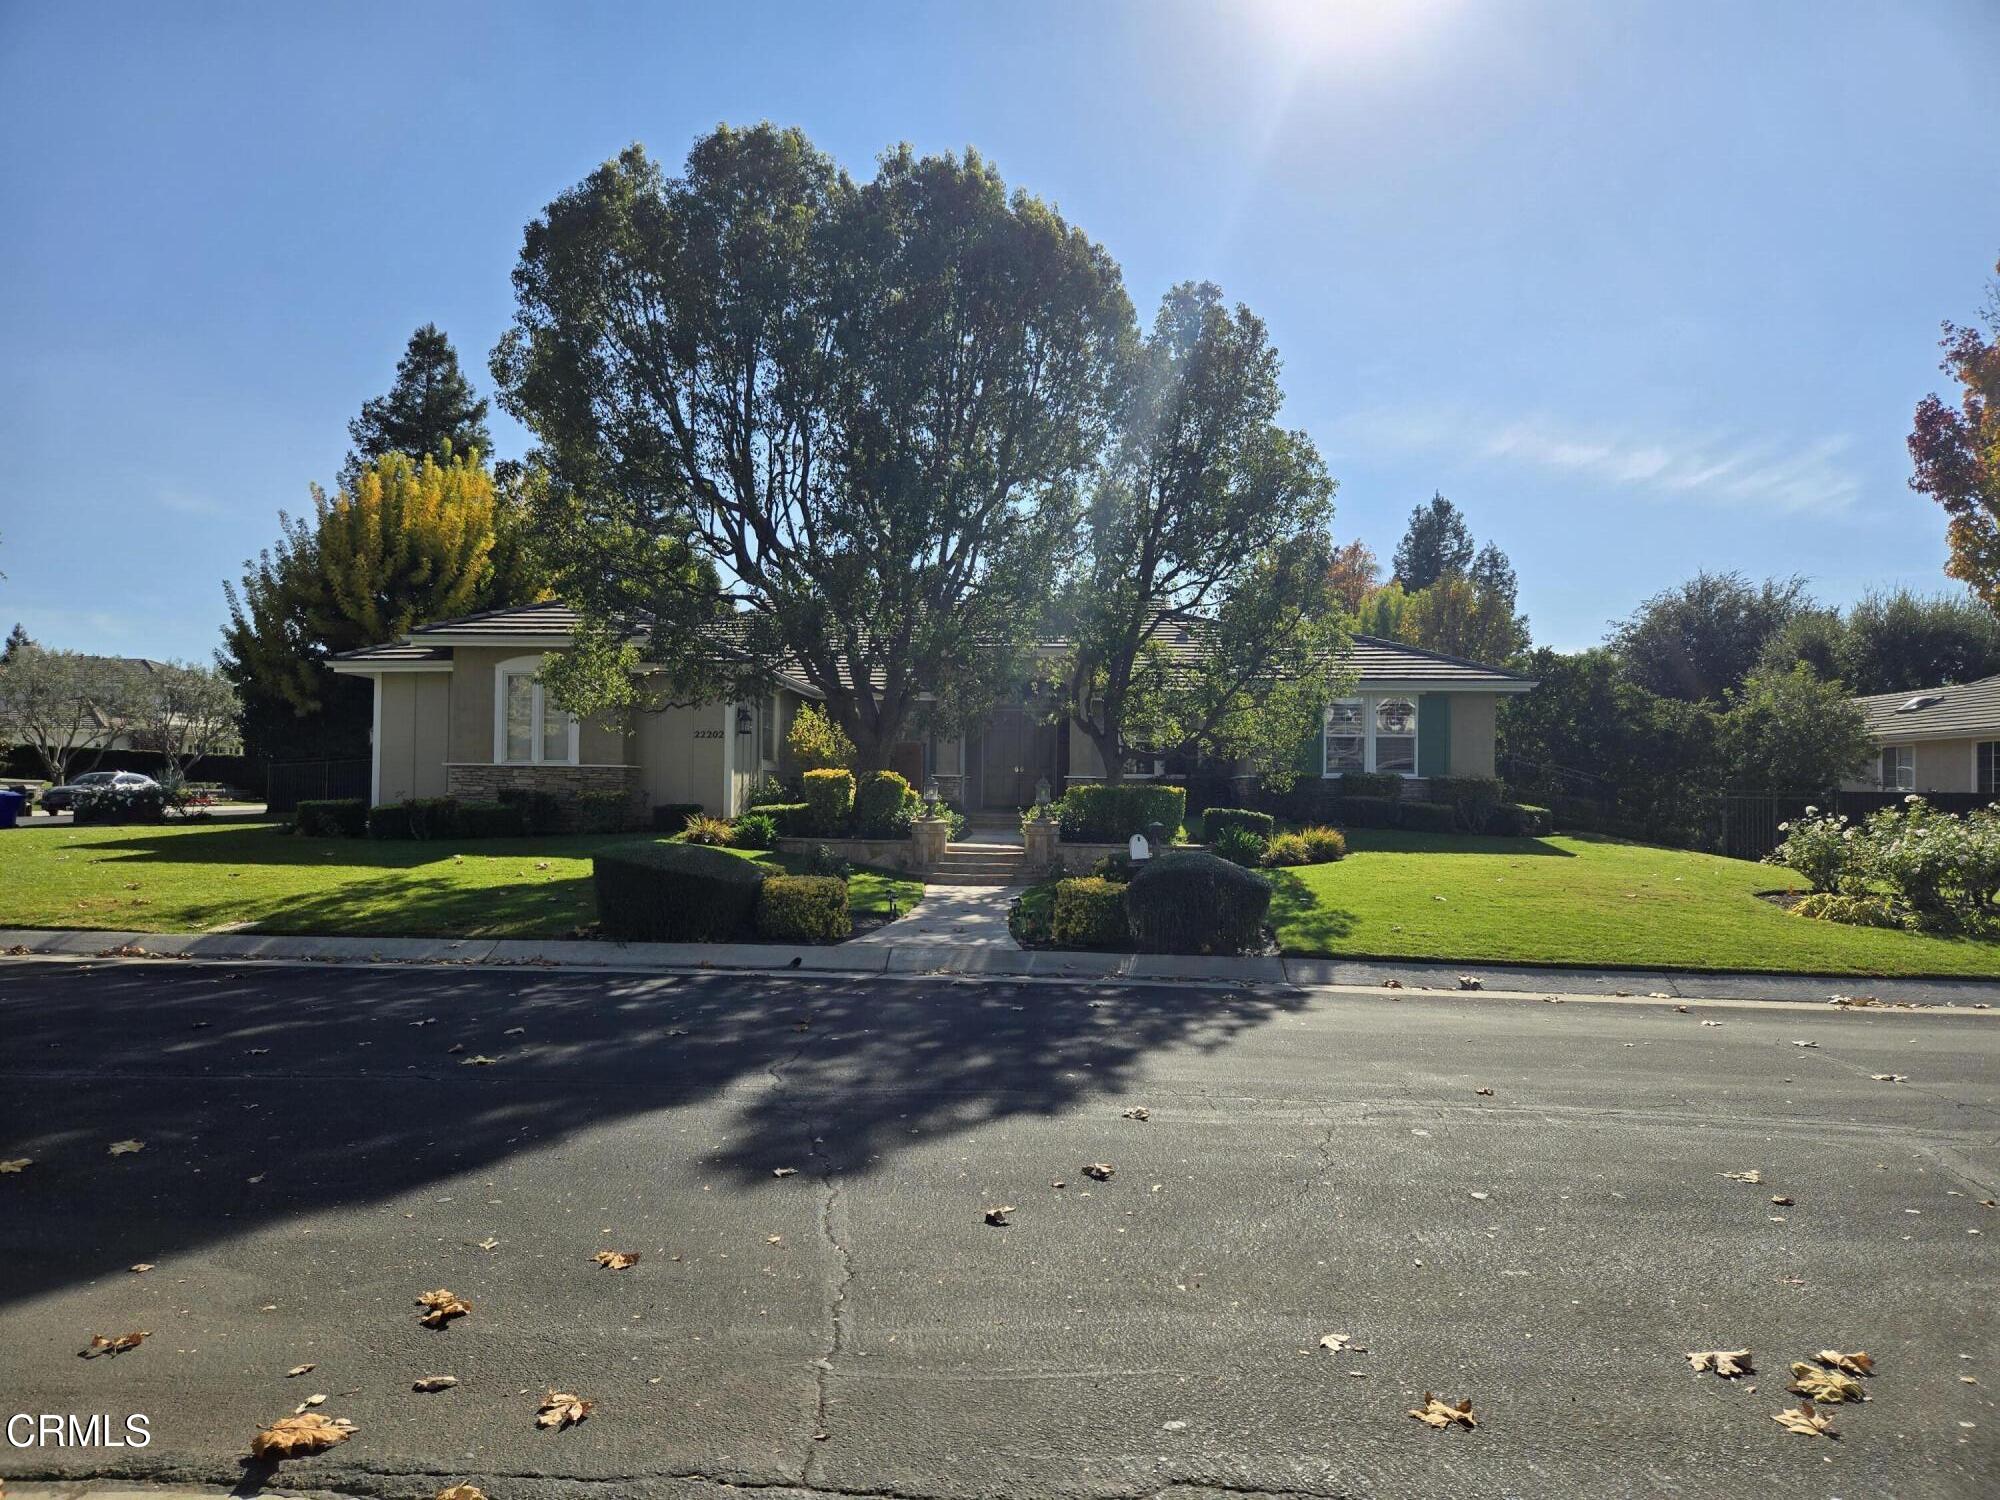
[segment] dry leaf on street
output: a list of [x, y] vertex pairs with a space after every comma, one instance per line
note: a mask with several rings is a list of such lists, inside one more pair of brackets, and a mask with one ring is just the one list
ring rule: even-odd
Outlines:
[[1907, 1080], [1907, 1075], [1892, 1073], [1880, 1073], [1871, 1075], [1872, 1081], [1898, 1083]]
[[93, 1336], [89, 1346], [79, 1352], [84, 1358], [95, 1358], [107, 1355], [113, 1356], [137, 1348], [144, 1339], [150, 1336], [150, 1330], [137, 1330], [114, 1337], [98, 1335]]
[[1459, 975], [1457, 979], [1458, 988], [1462, 990], [1483, 990], [1483, 980], [1477, 976]]
[[1830, 1420], [1817, 1412], [1810, 1401], [1802, 1401], [1798, 1407], [1787, 1409], [1771, 1418], [1790, 1432], [1797, 1435], [1837, 1437]]
[[476, 1247], [484, 1251], [491, 1251], [497, 1247], [500, 1243], [497, 1238], [490, 1237], [477, 1243]]
[[1832, 1403], [1867, 1400], [1866, 1394], [1858, 1382], [1839, 1370], [1822, 1369], [1806, 1362], [1793, 1362], [1790, 1367], [1793, 1378], [1787, 1389], [1817, 1401]]
[[308, 1397], [295, 1408], [294, 1415], [301, 1415], [313, 1408], [323, 1405], [328, 1397], [323, 1393], [317, 1393]]
[[115, 1156], [118, 1155], [135, 1153], [144, 1149], [144, 1142], [136, 1139], [130, 1139], [110, 1143], [108, 1154]]
[[129, 1272], [135, 1274], [143, 1274], [155, 1269], [154, 1263], [148, 1263], [140, 1262], [127, 1267]]
[[793, 1167], [779, 1167], [773, 1169], [773, 1176], [779, 1178], [784, 1178], [797, 1174], [797, 1169]]
[[412, 1391], [426, 1393], [444, 1390], [454, 1387], [458, 1382], [456, 1377], [444, 1375], [423, 1377], [413, 1382]]
[[1872, 1374], [1872, 1357], [1864, 1351], [1846, 1354], [1830, 1349], [1821, 1349], [1816, 1356], [1819, 1362], [1849, 1374], [1866, 1376]]
[[330, 1420], [316, 1413], [287, 1417], [256, 1434], [251, 1443], [251, 1457], [275, 1461], [319, 1453], [346, 1440], [355, 1430], [352, 1422], [344, 1418]]
[[1320, 1346], [1332, 1353], [1360, 1353], [1367, 1352], [1367, 1347], [1352, 1342], [1352, 1335], [1344, 1333], [1330, 1333], [1319, 1339]]
[[984, 1220], [989, 1226], [1006, 1227], [1011, 1224], [1011, 1214], [1014, 1210], [1014, 1205], [1000, 1205], [985, 1209]]
[[1794, 1199], [1788, 1195], [1773, 1195], [1770, 1201], [1775, 1206], [1794, 1206]]
[[416, 1302], [428, 1310], [420, 1315], [420, 1322], [428, 1326], [442, 1328], [452, 1319], [469, 1313], [473, 1308], [447, 1289], [440, 1289], [419, 1295]]
[[1122, 1118], [1143, 1122], [1150, 1119], [1150, 1110], [1143, 1106], [1135, 1106], [1122, 1111]]
[[1083, 1168], [1084, 1174], [1099, 1182], [1109, 1180], [1115, 1173], [1116, 1168], [1113, 1164], [1101, 1162], [1095, 1162], [1087, 1165]]
[[451, 1486], [437, 1493], [433, 1500], [488, 1500], [484, 1492], [469, 1484]]
[[1468, 1397], [1454, 1407], [1426, 1391], [1423, 1398], [1423, 1407], [1410, 1409], [1408, 1415], [1438, 1430], [1446, 1429], [1456, 1422], [1470, 1429], [1478, 1425], [1472, 1414], [1472, 1405]]
[[461, 1066], [489, 1066], [497, 1063], [498, 1059], [481, 1054], [462, 1059]]
[[1762, 1183], [1761, 1171], [1753, 1170], [1737, 1172], [1727, 1172], [1719, 1174], [1726, 1179], [1753, 1184]]
[[24, 1157], [14, 1159], [0, 1160], [0, 1175], [21, 1173], [32, 1163], [33, 1159]]
[[572, 1393], [550, 1390], [545, 1392], [538, 1409], [537, 1427], [561, 1429], [587, 1419], [594, 1406], [594, 1401], [584, 1399]]
[[1746, 1348], [1735, 1350], [1689, 1351], [1686, 1356], [1692, 1369], [1698, 1372], [1711, 1369], [1720, 1377], [1731, 1378], [1753, 1372], [1751, 1351]]
[[317, 1365], [313, 1363], [306, 1363], [295, 1366], [287, 1372], [286, 1378], [294, 1378], [313, 1371]]
[[1475, 1090], [1475, 1094], [1479, 1096], [1490, 1097], [1494, 1096], [1494, 1090], [1489, 1087], [1483, 1087]]
[[623, 1252], [606, 1250], [598, 1252], [592, 1258], [601, 1267], [612, 1270], [623, 1270], [637, 1264], [640, 1259], [640, 1252]]
[[1723, 1026], [1725, 1023], [1721, 1021], [1705, 1019], [1700, 1022], [1701, 1027], [1709, 1027], [1711, 1028]]

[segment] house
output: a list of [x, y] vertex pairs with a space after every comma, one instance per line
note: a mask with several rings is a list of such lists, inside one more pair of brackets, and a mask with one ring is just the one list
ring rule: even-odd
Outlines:
[[1995, 758], [2000, 758], [2000, 674], [1969, 683], [1856, 698], [1876, 752], [1863, 773], [1843, 785], [1844, 790], [1995, 794], [2000, 788]]
[[[822, 695], [803, 679], [783, 673], [757, 698], [579, 722], [547, 701], [536, 676], [546, 655], [569, 646], [578, 617], [564, 604], [545, 603], [498, 610], [418, 628], [397, 642], [341, 654], [329, 662], [334, 671], [373, 679], [371, 798], [376, 803], [436, 795], [488, 800], [509, 789], [540, 789], [569, 801], [584, 793], [622, 793], [635, 810], [676, 802], [698, 804], [716, 816], [734, 817], [759, 778], [785, 772], [785, 737], [800, 705]], [[1370, 637], [1356, 637], [1353, 695], [1327, 707], [1322, 731], [1307, 752], [1308, 773], [1334, 778], [1347, 771], [1395, 772], [1420, 785], [1432, 775], [1493, 775], [1497, 710], [1502, 700], [1536, 685], [1517, 674]], [[1103, 764], [1087, 735], [1047, 714], [1026, 685], [964, 735], [930, 735], [895, 746], [891, 767], [972, 812], [1010, 813], [1033, 804], [1041, 781], [1057, 796], [1067, 784], [1102, 778]], [[1165, 762], [1148, 758], [1126, 768], [1127, 778], [1164, 775]]]

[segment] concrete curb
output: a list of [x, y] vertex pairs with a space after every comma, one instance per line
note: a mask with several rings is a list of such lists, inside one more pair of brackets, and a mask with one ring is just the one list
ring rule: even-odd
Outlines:
[[1874, 995], [1884, 1003], [2000, 1004], [2000, 979], [1876, 979], [1865, 977], [1517, 967], [1490, 964], [1256, 956], [1247, 958], [1054, 951], [912, 943], [789, 947], [775, 944], [681, 944], [540, 940], [299, 937], [237, 933], [180, 934], [0, 929], [0, 955], [84, 958], [508, 967], [635, 972], [792, 972], [855, 976], [953, 976], [1301, 986], [1310, 988], [1458, 990], [1460, 973], [1476, 974], [1483, 993], [1592, 995], [1681, 999], [1776, 999], [1824, 1003], [1834, 994]]

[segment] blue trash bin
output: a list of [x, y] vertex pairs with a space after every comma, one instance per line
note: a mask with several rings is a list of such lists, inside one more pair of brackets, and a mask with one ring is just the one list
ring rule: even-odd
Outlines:
[[0, 829], [18, 827], [18, 819], [27, 809], [28, 800], [26, 794], [16, 791], [0, 789]]

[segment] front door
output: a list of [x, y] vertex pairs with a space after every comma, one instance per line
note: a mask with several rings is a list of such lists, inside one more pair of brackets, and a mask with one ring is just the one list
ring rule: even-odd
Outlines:
[[1003, 708], [994, 710], [984, 725], [980, 755], [982, 810], [1024, 809], [1034, 804], [1037, 782], [1046, 777], [1053, 787], [1056, 777], [1056, 728], [1019, 709]]

